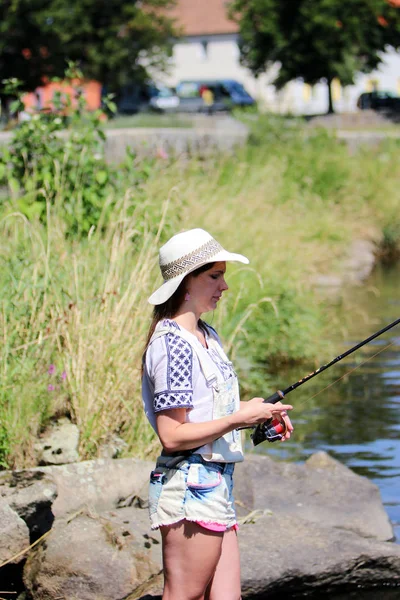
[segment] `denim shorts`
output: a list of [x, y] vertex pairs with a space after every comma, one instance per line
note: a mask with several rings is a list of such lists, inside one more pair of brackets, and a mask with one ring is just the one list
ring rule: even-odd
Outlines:
[[217, 531], [222, 531], [237, 526], [233, 495], [233, 479], [234, 463], [224, 463], [208, 462], [203, 459], [200, 454], [193, 454], [186, 458], [174, 468], [165, 467], [168, 457], [160, 456], [155, 467], [150, 476], [149, 493], [149, 511], [152, 530], [161, 526], [174, 524], [182, 520], [194, 521], [207, 528]]

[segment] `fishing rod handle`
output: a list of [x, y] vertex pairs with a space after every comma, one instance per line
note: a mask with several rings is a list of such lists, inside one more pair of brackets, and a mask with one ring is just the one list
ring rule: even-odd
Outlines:
[[284, 398], [285, 395], [284, 394], [281, 390], [276, 391], [276, 392], [266, 399], [264, 399], [264, 403], [267, 403], [274, 404], [280, 401]]
[[[282, 435], [286, 429], [285, 425], [277, 419], [270, 418], [265, 422], [256, 426], [253, 433], [251, 434], [251, 438], [254, 446], [255, 446], [265, 441], [272, 443], [282, 439]], [[266, 403], [274, 404], [280, 401], [284, 398], [284, 394], [280, 389], [263, 401]]]

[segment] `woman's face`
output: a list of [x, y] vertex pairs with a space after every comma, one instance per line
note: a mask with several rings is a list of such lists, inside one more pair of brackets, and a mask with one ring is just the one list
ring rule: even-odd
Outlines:
[[189, 276], [187, 282], [187, 291], [191, 297], [185, 303], [187, 307], [192, 309], [195, 313], [200, 314], [214, 310], [223, 293], [228, 287], [224, 277], [226, 269], [226, 262], [216, 262], [210, 269], [201, 273], [197, 276]]

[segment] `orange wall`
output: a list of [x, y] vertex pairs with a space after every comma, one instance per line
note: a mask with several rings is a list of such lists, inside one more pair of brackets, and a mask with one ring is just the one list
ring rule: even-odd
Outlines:
[[83, 95], [86, 101], [86, 106], [88, 110], [95, 110], [99, 108], [101, 104], [101, 84], [96, 81], [81, 82], [77, 80], [70, 83], [62, 82], [51, 82], [45, 85], [36, 88], [35, 92], [25, 94], [22, 98], [26, 110], [40, 110], [44, 109], [53, 110], [54, 108], [53, 102], [54, 94], [58, 92], [70, 99], [72, 106], [76, 106], [76, 90], [78, 87], [83, 91]]

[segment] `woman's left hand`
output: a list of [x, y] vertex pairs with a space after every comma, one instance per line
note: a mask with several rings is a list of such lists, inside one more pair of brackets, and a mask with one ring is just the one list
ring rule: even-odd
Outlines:
[[291, 433], [295, 430], [288, 415], [286, 411], [282, 412], [273, 413], [274, 418], [275, 418], [282, 422], [285, 426], [285, 431], [282, 435], [281, 441], [283, 441], [287, 440], [291, 437]]

